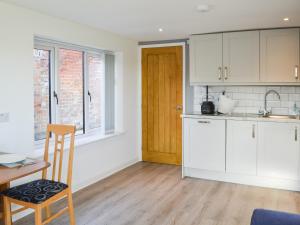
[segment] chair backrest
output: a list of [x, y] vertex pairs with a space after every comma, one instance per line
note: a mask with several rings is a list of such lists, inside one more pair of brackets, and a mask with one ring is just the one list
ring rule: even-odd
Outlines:
[[[52, 168], [52, 180], [60, 182], [62, 177], [63, 158], [65, 146], [65, 140], [67, 135], [70, 135], [69, 158], [68, 163], [67, 180], [67, 184], [70, 188], [71, 187], [72, 177], [73, 159], [74, 153], [74, 143], [76, 127], [72, 125], [49, 124], [47, 127], [46, 141], [45, 145], [44, 160], [49, 163], [49, 151], [50, 137], [54, 138], [54, 152]], [[44, 169], [42, 175], [43, 179], [47, 179], [47, 169]], [[57, 163], [58, 165], [58, 171], [56, 170], [57, 168]]]

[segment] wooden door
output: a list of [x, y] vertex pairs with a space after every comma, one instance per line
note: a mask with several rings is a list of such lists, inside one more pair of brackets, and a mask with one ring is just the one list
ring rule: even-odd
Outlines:
[[231, 83], [239, 83], [243, 82], [252, 83], [259, 81], [259, 31], [249, 31], [245, 32], [241, 32], [223, 33], [223, 65], [224, 81]]
[[227, 141], [226, 146], [227, 144], [226, 153], [226, 172], [243, 174], [252, 175], [256, 175], [257, 173], [256, 169], [257, 165], [256, 161], [257, 161], [257, 121], [239, 121], [227, 120]]
[[142, 155], [143, 161], [181, 165], [182, 157], [182, 124], [180, 116], [182, 112], [182, 84], [183, 58], [182, 54], [183, 50], [182, 46], [177, 46], [175, 47], [148, 48], [142, 49]]
[[209, 34], [207, 35], [195, 35], [190, 37], [190, 84], [209, 83], [223, 83], [222, 70], [222, 34]]
[[299, 64], [299, 31], [298, 27], [293, 29], [284, 29], [266, 30], [260, 32], [260, 70], [261, 82], [293, 82], [299, 82], [299, 76], [298, 72]]
[[299, 133], [298, 135], [300, 126], [296, 123], [289, 123], [267, 122], [258, 122], [258, 131], [259, 135], [258, 142], [258, 151], [257, 172], [259, 176], [271, 177], [278, 178], [286, 179], [299, 180], [300, 156]]
[[184, 120], [184, 166], [187, 167], [198, 169], [214, 171], [225, 172], [225, 147], [226, 143], [225, 138], [225, 120], [198, 119], [193, 119], [189, 118]]

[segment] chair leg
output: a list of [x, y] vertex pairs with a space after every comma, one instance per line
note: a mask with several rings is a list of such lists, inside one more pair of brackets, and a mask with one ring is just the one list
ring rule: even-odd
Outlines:
[[49, 218], [51, 215], [51, 210], [50, 206], [46, 206], [45, 208], [46, 214], [46, 218]]
[[8, 198], [9, 197], [4, 196], [3, 198], [4, 208], [4, 219], [5, 225], [12, 225], [12, 221], [11, 208], [11, 204]]
[[35, 211], [35, 225], [42, 225], [42, 210], [40, 206], [36, 208]]
[[71, 190], [69, 190], [68, 193], [68, 205], [69, 213], [70, 221], [70, 225], [75, 225], [75, 220], [74, 209], [72, 195]]

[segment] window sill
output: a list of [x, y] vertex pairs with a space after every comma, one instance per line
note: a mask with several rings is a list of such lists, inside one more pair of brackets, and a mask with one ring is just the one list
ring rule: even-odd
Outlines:
[[[83, 136], [81, 136], [79, 135], [75, 137], [75, 148], [81, 146], [82, 146], [96, 142], [101, 141], [108, 139], [125, 134], [125, 132], [115, 132], [115, 133], [103, 135], [95, 134], [87, 134]], [[39, 142], [35, 144], [35, 149], [33, 153], [29, 155], [31, 156], [29, 157], [35, 158], [39, 158], [43, 156], [44, 154], [45, 140], [43, 144], [43, 142]], [[49, 154], [53, 154], [54, 152], [54, 141], [50, 141]], [[68, 141], [68, 139], [66, 139], [65, 150], [69, 150]]]

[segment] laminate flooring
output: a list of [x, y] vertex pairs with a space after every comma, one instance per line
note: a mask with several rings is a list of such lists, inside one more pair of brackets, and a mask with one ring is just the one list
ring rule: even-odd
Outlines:
[[[191, 178], [181, 178], [181, 167], [177, 166], [139, 162], [105, 179], [75, 193], [74, 198], [76, 221], [76, 225], [250, 225], [250, 221], [252, 213], [255, 208], [263, 208], [286, 211], [296, 213], [300, 213], [300, 193], [296, 192], [257, 187]], [[34, 225], [34, 219], [32, 214], [14, 223], [17, 225]], [[65, 225], [69, 224], [68, 214], [66, 214], [51, 223], [51, 225]], [[63, 202], [60, 202], [53, 207], [53, 211], [63, 206]]]

